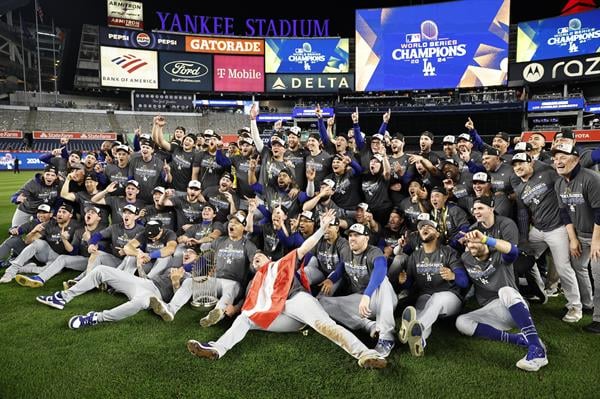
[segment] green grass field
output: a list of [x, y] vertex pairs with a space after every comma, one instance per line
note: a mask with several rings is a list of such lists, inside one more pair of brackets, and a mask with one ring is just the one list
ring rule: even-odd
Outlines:
[[[94, 291], [77, 298], [60, 311], [36, 303], [35, 296], [54, 292], [60, 288], [63, 280], [74, 276], [75, 272], [59, 275], [40, 289], [23, 288], [14, 283], [0, 285], [0, 398], [221, 398], [289, 398], [316, 398], [335, 397], [358, 398], [418, 397], [505, 398], [597, 398], [600, 394], [600, 337], [583, 332], [581, 328], [592, 320], [589, 315], [574, 326], [560, 321], [564, 298], [552, 298], [546, 306], [532, 304], [533, 316], [541, 336], [548, 347], [549, 365], [536, 373], [527, 373], [516, 368], [514, 363], [525, 354], [523, 348], [460, 336], [451, 320], [436, 323], [423, 358], [412, 358], [406, 346], [397, 346], [389, 359], [389, 367], [384, 370], [362, 370], [356, 361], [335, 345], [313, 331], [283, 334], [252, 332], [222, 359], [215, 361], [196, 358], [189, 354], [185, 346], [187, 339], [210, 340], [220, 337], [230, 322], [202, 330], [198, 323], [201, 314], [187, 306], [178, 313], [174, 322], [167, 324], [148, 310], [118, 323], [107, 323], [81, 330], [68, 330], [67, 321], [73, 315], [113, 307], [123, 302], [126, 297]], [[8, 198], [32, 173], [14, 174], [4, 171], [0, 176], [0, 230], [4, 240], [14, 209]]]

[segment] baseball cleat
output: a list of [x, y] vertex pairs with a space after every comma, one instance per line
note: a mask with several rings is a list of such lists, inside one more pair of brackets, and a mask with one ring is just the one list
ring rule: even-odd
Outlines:
[[563, 316], [562, 321], [570, 323], [575, 323], [581, 320], [582, 318], [582, 310], [574, 308], [569, 308], [566, 314]]
[[49, 296], [40, 296], [36, 297], [37, 301], [46, 305], [60, 310], [64, 309], [66, 302], [63, 298], [61, 293], [62, 292], [58, 291], [53, 294]]
[[15, 277], [15, 281], [20, 285], [25, 287], [38, 288], [43, 286], [45, 281], [38, 276], [36, 275], [30, 277], [25, 275], [17, 274]]
[[358, 363], [360, 367], [367, 369], [381, 369], [387, 367], [387, 360], [382, 356], [377, 353], [369, 353], [362, 356], [358, 359]]
[[83, 327], [92, 326], [98, 324], [98, 315], [95, 311], [91, 311], [84, 315], [77, 315], [72, 317], [68, 322], [69, 328], [74, 329], [78, 329]]
[[533, 345], [531, 345], [526, 356], [519, 360], [516, 364], [517, 367], [522, 370], [534, 372], [547, 365], [548, 361], [544, 347]]
[[75, 285], [76, 283], [77, 285], [77, 281], [75, 280], [69, 279], [71, 280], [63, 281], [63, 288], [65, 291], [69, 289]]
[[598, 334], [600, 334], [600, 322], [594, 321], [591, 322], [591, 323], [583, 328], [583, 330], [589, 333]]
[[164, 321], [173, 321], [174, 317], [173, 313], [172, 313], [167, 305], [160, 299], [156, 297], [150, 297], [149, 301], [149, 305], [155, 314], [159, 315]]
[[218, 323], [218, 322], [224, 318], [224, 312], [223, 310], [219, 308], [215, 308], [209, 312], [207, 316], [203, 317], [200, 321], [200, 325], [203, 327], [208, 327]]
[[415, 320], [409, 325], [408, 332], [409, 330], [408, 343], [409, 347], [412, 355], [416, 357], [420, 357], [424, 355], [424, 351], [426, 343], [423, 337], [423, 332], [424, 328], [420, 322]]
[[195, 340], [188, 340], [186, 345], [189, 352], [198, 357], [207, 358], [207, 359], [216, 360], [220, 358], [218, 351], [208, 343], [202, 343]]
[[408, 342], [409, 330], [410, 323], [416, 320], [416, 309], [412, 306], [407, 306], [402, 313], [402, 317], [401, 326], [399, 330], [398, 335], [400, 342], [404, 344]]
[[374, 349], [377, 352], [384, 358], [388, 357], [395, 345], [394, 341], [392, 340], [387, 340], [379, 338], [377, 343]]

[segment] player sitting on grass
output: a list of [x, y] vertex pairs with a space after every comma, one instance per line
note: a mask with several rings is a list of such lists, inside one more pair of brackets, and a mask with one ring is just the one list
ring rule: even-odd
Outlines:
[[[324, 234], [326, 228], [334, 218], [334, 213], [331, 209], [321, 217], [321, 226], [314, 234], [307, 238], [299, 248], [290, 252], [280, 260], [273, 262], [263, 252], [257, 252], [254, 256], [252, 264], [257, 272], [250, 285], [247, 297], [242, 308], [242, 313], [235, 320], [230, 328], [215, 342], [203, 343], [193, 340], [188, 341], [187, 348], [194, 355], [211, 359], [218, 359], [225, 355], [231, 348], [243, 339], [249, 330], [256, 329], [275, 332], [291, 332], [300, 330], [306, 324], [341, 347], [358, 360], [360, 366], [366, 368], [384, 368], [388, 363], [377, 351], [369, 349], [349, 331], [332, 320], [314, 297], [309, 292], [308, 282], [300, 264], [305, 255], [313, 248]], [[299, 273], [295, 271], [300, 266]]]
[[[515, 245], [503, 240], [484, 235], [478, 230], [473, 230], [465, 234], [467, 251], [462, 256], [462, 260], [469, 276], [474, 283], [476, 299], [483, 308], [459, 316], [456, 321], [456, 327], [462, 333], [469, 336], [475, 336], [514, 344], [528, 348], [528, 354], [515, 364], [519, 368], [528, 371], [537, 371], [542, 367], [548, 364], [545, 347], [539, 337], [526, 303], [516, 287], [513, 269], [513, 263], [520, 253]], [[521, 333], [507, 333], [513, 327], [518, 327]]]

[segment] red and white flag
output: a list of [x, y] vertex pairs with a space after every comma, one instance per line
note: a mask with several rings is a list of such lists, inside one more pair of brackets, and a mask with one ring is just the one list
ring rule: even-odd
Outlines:
[[[267, 329], [271, 324], [283, 310], [294, 278], [295, 268], [297, 260], [297, 251], [295, 249], [279, 260], [274, 262], [270, 262], [262, 266], [257, 272], [251, 283], [250, 288], [242, 309], [242, 313], [263, 329]], [[304, 272], [303, 265], [300, 266], [300, 279], [303, 286], [308, 287], [308, 281]]]

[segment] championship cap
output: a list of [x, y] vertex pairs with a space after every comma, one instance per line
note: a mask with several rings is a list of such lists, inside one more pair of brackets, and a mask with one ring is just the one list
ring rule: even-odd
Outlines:
[[148, 222], [147, 223], [144, 229], [145, 236], [148, 238], [154, 238], [160, 234], [163, 225], [161, 221], [159, 220], [152, 220]]
[[122, 211], [128, 211], [136, 215], [140, 214], [139, 213], [139, 208], [132, 204], [128, 204], [124, 206], [123, 205]]
[[367, 226], [363, 225], [365, 224], [355, 223], [348, 229], [348, 233], [354, 232], [360, 235], [369, 236], [370, 234], [370, 230]]
[[473, 182], [477, 182], [490, 183], [491, 181], [491, 176], [485, 172], [479, 172], [474, 174], [472, 180]]

